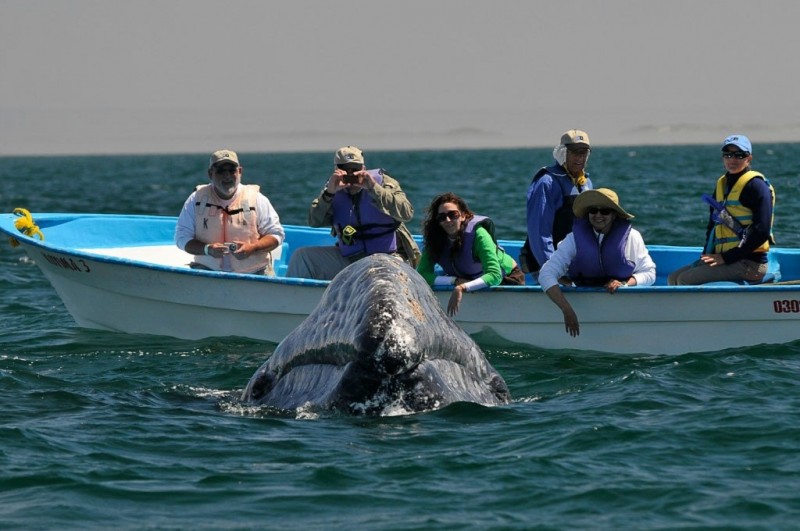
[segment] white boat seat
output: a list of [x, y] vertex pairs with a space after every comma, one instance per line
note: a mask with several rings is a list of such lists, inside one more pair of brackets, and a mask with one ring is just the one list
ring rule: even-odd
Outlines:
[[174, 245], [151, 245], [147, 246], [141, 246], [110, 248], [85, 248], [79, 250], [100, 255], [135, 260], [140, 260], [156, 264], [174, 267], [183, 267], [188, 268], [193, 259], [193, 255], [186, 252]]

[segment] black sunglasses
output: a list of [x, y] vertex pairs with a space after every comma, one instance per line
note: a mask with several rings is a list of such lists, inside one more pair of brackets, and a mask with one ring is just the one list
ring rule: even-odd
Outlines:
[[460, 216], [460, 211], [456, 210], [452, 210], [446, 213], [438, 213], [436, 217], [436, 221], [440, 223], [446, 220], [453, 221], [457, 220]]
[[238, 170], [239, 166], [234, 165], [230, 164], [220, 164], [222, 165], [213, 166], [214, 173], [220, 174], [229, 173], [233, 174]]
[[734, 158], [738, 160], [742, 160], [748, 157], [750, 153], [739, 151], [735, 151], [737, 152], [723, 152], [721, 156], [725, 159], [730, 159]]
[[363, 165], [357, 164], [337, 164], [337, 168], [348, 173], [354, 173], [359, 171], [363, 169]]
[[588, 213], [593, 215], [599, 213], [605, 216], [610, 215], [613, 211], [614, 213], [613, 209], [605, 208], [600, 208], [592, 207], [587, 210]]
[[591, 149], [586, 147], [575, 147], [567, 146], [567, 151], [573, 154], [581, 156], [582, 155], [588, 155], [591, 151]]

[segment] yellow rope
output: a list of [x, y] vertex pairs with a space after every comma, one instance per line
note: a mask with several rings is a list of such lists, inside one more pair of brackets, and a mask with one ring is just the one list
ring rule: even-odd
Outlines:
[[[12, 214], [21, 217], [15, 221], [15, 227], [23, 234], [30, 237], [38, 236], [40, 240], [44, 240], [44, 235], [40, 229], [35, 223], [29, 211], [23, 208], [15, 208]], [[12, 247], [16, 247], [19, 246], [19, 241], [15, 238], [10, 236], [9, 241]]]

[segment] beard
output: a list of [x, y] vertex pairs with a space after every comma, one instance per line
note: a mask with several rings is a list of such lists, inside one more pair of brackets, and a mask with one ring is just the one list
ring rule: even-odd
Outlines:
[[231, 199], [235, 194], [238, 188], [238, 184], [239, 183], [235, 182], [230, 184], [214, 183], [214, 187], [215, 193], [224, 199]]

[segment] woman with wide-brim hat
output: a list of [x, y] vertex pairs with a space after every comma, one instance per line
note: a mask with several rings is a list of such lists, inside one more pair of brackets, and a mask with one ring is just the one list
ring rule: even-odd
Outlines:
[[654, 284], [656, 277], [655, 264], [651, 258], [640, 233], [632, 227], [630, 221], [634, 216], [620, 206], [617, 193], [607, 187], [585, 191], [578, 195], [573, 205], [573, 212], [576, 216], [572, 232], [561, 241], [551, 258], [543, 265], [539, 275], [539, 282], [546, 294], [563, 311], [566, 330], [573, 337], [579, 335], [579, 324], [577, 316], [561, 290], [559, 283], [578, 286], [602, 286], [611, 294], [621, 287]]

